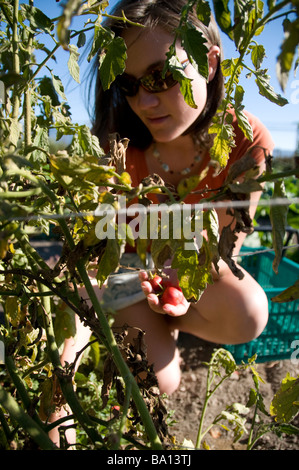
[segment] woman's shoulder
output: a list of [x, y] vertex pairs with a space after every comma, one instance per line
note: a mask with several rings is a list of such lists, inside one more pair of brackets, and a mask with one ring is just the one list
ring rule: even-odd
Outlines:
[[[242, 110], [242, 116], [238, 116], [234, 110], [230, 110], [232, 117], [232, 124], [234, 128], [234, 135], [235, 145], [232, 149], [230, 162], [231, 162], [240, 158], [249, 151], [251, 151], [254, 158], [255, 158], [258, 164], [265, 160], [265, 155], [271, 155], [274, 148], [274, 142], [269, 131], [262, 121], [254, 114], [246, 110]], [[246, 136], [244, 132], [244, 126], [246, 130]]]

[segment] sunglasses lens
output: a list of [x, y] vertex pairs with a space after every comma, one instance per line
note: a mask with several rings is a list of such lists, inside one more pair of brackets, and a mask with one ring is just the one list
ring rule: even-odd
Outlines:
[[163, 79], [162, 71], [158, 70], [154, 70], [153, 72], [145, 76], [138, 80], [131, 76], [125, 73], [122, 75], [117, 77], [116, 82], [120, 90], [127, 96], [131, 97], [136, 95], [140, 84], [150, 93], [157, 93], [165, 91], [174, 86], [177, 82], [172, 76], [171, 72], [167, 71]]
[[162, 71], [156, 70], [150, 74], [144, 77], [142, 77], [140, 81], [143, 87], [148, 91], [152, 93], [157, 93], [165, 91], [173, 86], [177, 83], [173, 78], [172, 74], [168, 71], [165, 75], [163, 79]]
[[123, 75], [117, 77], [116, 81], [119, 88], [126, 96], [135, 96], [137, 93], [139, 86], [139, 81], [129, 75], [128, 75], [124, 73]]

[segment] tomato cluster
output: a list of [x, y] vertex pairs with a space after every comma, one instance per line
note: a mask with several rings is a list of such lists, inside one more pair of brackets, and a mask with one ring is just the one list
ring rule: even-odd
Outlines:
[[161, 303], [162, 305], [166, 304], [170, 304], [175, 306], [183, 302], [184, 298], [181, 287], [173, 286], [169, 280], [165, 279], [160, 276], [156, 274], [152, 279], [149, 279], [155, 293], [160, 296]]

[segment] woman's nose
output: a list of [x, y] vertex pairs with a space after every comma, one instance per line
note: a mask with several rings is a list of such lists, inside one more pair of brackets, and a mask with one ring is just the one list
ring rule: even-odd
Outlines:
[[159, 103], [159, 98], [157, 94], [148, 92], [148, 91], [141, 86], [140, 85], [137, 96], [138, 104], [139, 108], [143, 110], [149, 108], [157, 106]]

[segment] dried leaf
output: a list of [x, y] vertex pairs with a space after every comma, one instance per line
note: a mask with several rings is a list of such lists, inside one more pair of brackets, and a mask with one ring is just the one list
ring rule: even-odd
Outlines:
[[115, 133], [108, 135], [111, 160], [112, 165], [116, 167], [116, 172], [121, 175], [126, 169], [126, 151], [129, 143], [129, 139], [125, 138], [120, 140], [118, 138], [118, 134]]
[[235, 162], [230, 166], [225, 183], [227, 184], [231, 183], [244, 173], [256, 167], [256, 162], [252, 156], [250, 152], [248, 152], [239, 160]]
[[272, 302], [290, 302], [299, 299], [299, 280], [297, 280], [294, 284], [283, 291], [279, 294], [272, 298], [271, 299]]
[[[273, 247], [275, 251], [275, 257], [273, 263], [273, 269], [276, 274], [278, 273], [278, 267], [282, 258], [283, 242], [285, 234], [285, 230], [287, 219], [288, 206], [282, 205], [271, 205], [270, 208], [270, 217], [272, 228], [272, 233]], [[285, 191], [284, 184], [285, 183], [281, 180], [275, 182], [273, 196], [273, 198], [285, 198], [286, 196]]]
[[238, 237], [237, 236], [230, 226], [225, 226], [222, 230], [219, 242], [219, 253], [220, 257], [224, 260], [231, 270], [239, 279], [243, 279], [244, 275], [242, 271], [238, 268], [235, 262], [232, 258], [233, 250]]

